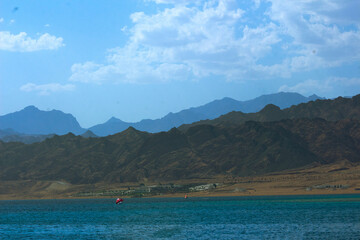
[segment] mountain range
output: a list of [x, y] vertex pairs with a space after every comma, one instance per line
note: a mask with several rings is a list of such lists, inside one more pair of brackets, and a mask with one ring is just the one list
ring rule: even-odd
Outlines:
[[177, 113], [170, 113], [162, 118], [153, 120], [147, 119], [134, 123], [125, 122], [116, 118], [112, 118], [106, 122], [89, 128], [93, 133], [99, 136], [107, 136], [124, 130], [131, 126], [139, 130], [154, 133], [156, 132], [167, 131], [174, 127], [178, 127], [184, 124], [187, 124], [206, 119], [213, 119], [233, 111], [240, 111], [244, 113], [248, 113], [260, 111], [264, 107], [269, 104], [273, 104], [279, 106], [281, 109], [302, 103], [319, 99], [324, 99], [314, 95], [309, 97], [305, 97], [297, 93], [289, 93], [281, 92], [275, 94], [263, 95], [254, 99], [246, 101], [238, 101], [231, 98], [224, 98], [220, 100], [216, 100], [202, 106], [190, 108], [190, 109], [183, 110]]
[[[0, 180], [6, 181], [19, 180], [63, 180], [73, 184], [80, 184], [105, 182], [112, 183], [150, 181], [154, 182], [209, 178], [219, 176], [254, 176], [302, 167], [335, 163], [339, 162], [360, 163], [360, 94], [350, 99], [340, 98], [333, 100], [319, 100], [295, 106], [282, 110], [271, 104], [257, 113], [238, 113], [243, 117], [260, 115], [265, 122], [257, 121], [246, 121], [232, 116], [235, 112], [227, 114], [204, 124], [198, 124], [182, 129], [174, 128], [167, 132], [151, 133], [140, 131], [130, 127], [121, 133], [99, 138], [84, 138], [70, 133], [62, 136], [55, 136], [38, 143], [29, 144], [0, 142]], [[276, 120], [279, 116], [287, 116], [281, 120]], [[220, 119], [231, 119], [226, 122]], [[326, 117], [328, 121], [319, 117]]]
[[269, 104], [260, 111], [256, 113], [246, 113], [234, 111], [213, 120], [204, 120], [189, 124], [185, 124], [179, 127], [180, 130], [184, 131], [189, 128], [197, 125], [201, 125], [205, 124], [209, 125], [226, 126], [236, 125], [250, 121], [267, 122], [284, 120], [285, 119], [298, 119], [305, 118], [309, 119], [320, 118], [330, 121], [336, 121], [344, 119], [360, 119], [360, 94], [351, 98], [347, 98], [339, 97], [333, 100], [323, 100], [311, 101], [307, 103], [303, 103], [298, 105], [294, 105], [289, 108], [283, 109], [281, 110], [277, 105]]
[[264, 95], [254, 99], [246, 101], [239, 101], [229, 98], [225, 98], [220, 100], [216, 100], [205, 105], [184, 110], [177, 113], [170, 113], [162, 118], [153, 120], [147, 119], [132, 123], [125, 122], [113, 117], [105, 123], [96, 125], [87, 129], [82, 128], [75, 118], [70, 114], [66, 114], [58, 110], [46, 111], [39, 110], [34, 106], [29, 106], [20, 111], [8, 114], [0, 117], [0, 129], [3, 133], [2, 135], [0, 131], [0, 139], [4, 141], [20, 141], [28, 143], [36, 141], [40, 141], [54, 134], [61, 135], [66, 134], [70, 132], [76, 135], [80, 135], [84, 133], [88, 130], [92, 131], [91, 136], [106, 136], [120, 132], [131, 126], [139, 130], [154, 133], [156, 132], [167, 131], [172, 128], [202, 120], [209, 119], [213, 119], [232, 111], [240, 111], [244, 113], [255, 112], [260, 110], [268, 104], [274, 104], [282, 109], [301, 103], [322, 99], [315, 95], [309, 97], [305, 97], [297, 93], [286, 93], [282, 92], [274, 94]]

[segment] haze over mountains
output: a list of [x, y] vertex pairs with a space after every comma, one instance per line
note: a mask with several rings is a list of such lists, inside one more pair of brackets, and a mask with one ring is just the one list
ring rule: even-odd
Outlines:
[[329, 121], [336, 121], [344, 119], [360, 119], [360, 111], [359, 107], [360, 103], [360, 94], [351, 98], [345, 98], [339, 97], [333, 100], [320, 100], [294, 105], [288, 108], [282, 110], [277, 106], [270, 104], [264, 107], [261, 111], [254, 113], [231, 112], [212, 120], [204, 120], [189, 124], [185, 124], [179, 127], [180, 130], [185, 130], [193, 126], [206, 124], [208, 125], [225, 126], [230, 127], [228, 126], [236, 125], [250, 121], [265, 122], [278, 121], [286, 119], [299, 119], [304, 118], [309, 119], [320, 118]]
[[18, 112], [11, 113], [0, 117], [0, 129], [3, 130], [10, 129], [19, 133], [26, 134], [55, 134], [62, 135], [71, 132], [75, 134], [83, 134], [86, 130], [80, 127], [80, 126], [76, 119], [70, 114], [66, 114], [61, 111], [56, 110], [48, 111], [42, 111], [34, 106], [29, 106]]
[[[131, 127], [121, 133], [101, 138], [85, 138], [71, 134], [56, 136], [39, 143], [29, 144], [0, 142], [0, 180], [6, 181], [21, 180], [64, 180], [73, 184], [80, 184], [104, 182], [115, 182], [172, 181], [184, 179], [197, 179], [221, 176], [254, 176], [302, 167], [346, 162], [350, 164], [360, 164], [360, 94], [350, 99], [342, 98], [331, 100], [319, 100], [295, 106], [282, 110], [272, 105], [266, 107], [258, 113], [240, 114], [244, 119], [248, 116], [262, 116], [258, 118], [268, 122], [254, 121], [244, 121], [240, 118], [232, 118], [233, 112], [204, 124], [198, 124], [181, 130], [174, 128], [167, 132], [153, 133], [142, 132]], [[279, 115], [284, 116], [285, 113], [287, 118], [279, 121], [272, 120]], [[228, 119], [227, 123], [220, 119]]]
[[305, 97], [297, 93], [286, 93], [282, 92], [277, 94], [264, 95], [254, 99], [246, 101], [239, 101], [229, 98], [222, 98], [224, 99], [214, 101], [199, 107], [195, 107], [181, 111], [177, 113], [170, 113], [161, 119], [151, 120], [147, 119], [136, 123], [132, 123], [124, 122], [116, 118], [112, 118], [104, 124], [101, 124], [88, 128], [98, 136], [104, 136], [120, 132], [131, 126], [141, 131], [153, 132], [167, 131], [174, 127], [177, 127], [186, 124], [206, 119], [213, 119], [232, 111], [240, 111], [245, 113], [256, 112], [260, 110], [268, 104], [274, 104], [282, 108], [286, 108], [297, 104], [315, 100], [321, 98], [315, 95], [309, 97]]
[[[124, 122], [119, 119], [113, 117], [105, 123], [94, 126], [88, 129], [97, 136], [106, 136], [120, 132], [131, 126], [139, 130], [153, 133], [163, 131], [167, 131], [172, 128], [206, 119], [213, 119], [232, 111], [240, 111], [244, 113], [255, 112], [260, 110], [268, 104], [274, 104], [282, 109], [298, 104], [322, 98], [315, 95], [309, 97], [305, 97], [296, 93], [282, 93], [264, 95], [249, 101], [239, 101], [229, 98], [225, 98], [220, 100], [216, 100], [205, 105], [184, 110], [177, 113], [170, 113], [163, 118], [154, 120], [146, 119], [139, 122], [133, 123]], [[58, 110], [46, 111], [41, 111], [34, 106], [30, 106], [20, 111], [8, 114], [0, 117], [0, 138], [5, 141], [15, 141], [32, 142], [44, 139], [40, 135], [50, 135], [54, 134], [61, 135], [71, 132], [77, 135], [85, 133], [87, 129], [82, 128], [74, 117], [70, 114], [66, 114]], [[91, 137], [95, 135], [90, 133]]]

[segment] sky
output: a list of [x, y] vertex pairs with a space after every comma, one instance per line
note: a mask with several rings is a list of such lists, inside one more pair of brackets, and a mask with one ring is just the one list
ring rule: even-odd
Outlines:
[[304, 0], [294, 1], [272, 0], [117, 0], [50, 0], [0, 0], [0, 115], [10, 114], [32, 104], [42, 110], [59, 110], [74, 115], [82, 127], [87, 128], [104, 122], [113, 117], [129, 122], [160, 118], [169, 113], [205, 104], [217, 99], [228, 97], [238, 100], [249, 100], [264, 94], [282, 92], [297, 92], [305, 96], [316, 94], [322, 97], [352, 96], [360, 93], [360, 0]]

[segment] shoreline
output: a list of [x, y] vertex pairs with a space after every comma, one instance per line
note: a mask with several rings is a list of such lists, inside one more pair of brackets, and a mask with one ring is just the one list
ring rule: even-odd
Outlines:
[[152, 182], [145, 180], [137, 182], [119, 183], [111, 183], [101, 182], [93, 184], [73, 184], [60, 180], [30, 180], [8, 181], [0, 181], [0, 200], [23, 200], [46, 199], [78, 199], [115, 198], [119, 197], [126, 198], [148, 198], [183, 197], [186, 193], [189, 198], [194, 197], [270, 196], [314, 195], [360, 194], [360, 164], [355, 164], [346, 162], [329, 165], [317, 166], [291, 170], [259, 176], [240, 177], [228, 176], [217, 176], [213, 178], [201, 179], [186, 179], [169, 182], [152, 181]]
[[[188, 199], [195, 198], [207, 197], [211, 198], [222, 197], [255, 197], [290, 196], [315, 196], [334, 195], [332, 196], [341, 195], [360, 195], [360, 194], [360, 191], [353, 190], [351, 191], [342, 191], [337, 190], [333, 191], [311, 191], [303, 192], [305, 191], [291, 192], [277, 192], [269, 193], [259, 192], [256, 194], [249, 194], [229, 192], [225, 193], [211, 192], [196, 192], [186, 193]], [[22, 197], [16, 196], [12, 196], [0, 195], [0, 201], [23, 200], [55, 200], [78, 199], [115, 199], [119, 197], [126, 199], [137, 198], [184, 198], [185, 193], [175, 193], [173, 194], [167, 194], [147, 196], [140, 197], [118, 196], [92, 196], [84, 197], [62, 196], [44, 196], [40, 197], [28, 196]], [[359, 197], [360, 202], [360, 196]]]

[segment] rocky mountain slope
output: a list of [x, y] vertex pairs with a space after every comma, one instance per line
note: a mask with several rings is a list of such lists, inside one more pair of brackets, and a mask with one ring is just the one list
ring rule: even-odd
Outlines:
[[317, 118], [321, 118], [330, 121], [335, 121], [343, 119], [360, 119], [360, 95], [357, 95], [351, 98], [345, 98], [339, 97], [333, 100], [321, 100], [311, 101], [307, 103], [302, 103], [282, 110], [279, 107], [272, 104], [268, 105], [260, 111], [255, 113], [231, 112], [213, 120], [205, 120], [181, 126], [178, 128], [183, 131], [191, 127], [204, 124], [226, 126], [237, 125], [249, 121], [257, 121], [262, 122], [279, 121], [285, 119], [295, 119], [306, 118], [310, 119]]
[[359, 162], [360, 150], [360, 122], [356, 120], [343, 120], [336, 122], [331, 122], [320, 119], [298, 119], [263, 123], [250, 121], [240, 125], [226, 128], [218, 126], [201, 125], [190, 128], [184, 133], [174, 128], [170, 131], [153, 134], [138, 131], [132, 128], [118, 134], [103, 138], [85, 138], [71, 134], [53, 137], [42, 142], [28, 145], [19, 143], [0, 143], [0, 180], [64, 180], [72, 183], [121, 182], [141, 182], [145, 179], [153, 181], [169, 181], [183, 179], [207, 178], [219, 175], [242, 176], [251, 176], [301, 167], [313, 164], [326, 164], [340, 161]]

